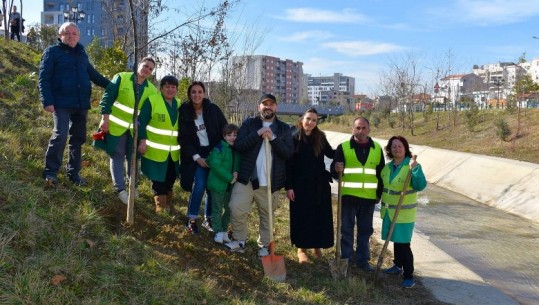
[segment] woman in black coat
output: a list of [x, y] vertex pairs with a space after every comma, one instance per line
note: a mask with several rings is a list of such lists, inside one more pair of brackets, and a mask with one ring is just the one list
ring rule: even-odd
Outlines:
[[211, 225], [211, 203], [206, 187], [209, 168], [205, 161], [212, 149], [221, 142], [223, 126], [229, 124], [220, 108], [205, 97], [205, 85], [201, 82], [195, 81], [188, 87], [188, 96], [189, 100], [181, 105], [179, 109], [179, 122], [178, 141], [181, 147], [180, 160], [180, 183], [182, 188], [186, 191], [191, 192], [188, 209], [188, 219], [186, 225], [186, 229], [193, 234], [198, 234], [198, 227], [196, 223], [198, 217], [201, 201], [206, 191], [205, 208], [205, 220], [202, 225], [209, 231], [213, 231]]
[[292, 244], [298, 247], [298, 259], [301, 264], [309, 262], [306, 249], [314, 249], [315, 258], [322, 258], [321, 248], [329, 248], [333, 246], [334, 242], [331, 189], [330, 184], [332, 179], [324, 164], [324, 157], [333, 158], [335, 152], [328, 142], [324, 133], [317, 126], [319, 116], [315, 108], [310, 108], [304, 114], [293, 131], [294, 147], [295, 151], [292, 159], [287, 161], [286, 176], [286, 183], [287, 197], [290, 201], [290, 234]]

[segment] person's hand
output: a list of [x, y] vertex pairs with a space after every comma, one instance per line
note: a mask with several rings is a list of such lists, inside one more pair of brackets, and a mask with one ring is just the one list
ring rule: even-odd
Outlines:
[[412, 158], [409, 164], [410, 169], [414, 169], [418, 164], [417, 160], [416, 162], [417, 156], [418, 155], [412, 155]]
[[257, 132], [257, 134], [263, 138], [267, 138], [271, 140], [273, 137], [273, 133], [270, 127], [261, 127]]
[[287, 189], [287, 198], [291, 201], [295, 201], [295, 194], [293, 189], [289, 189], [288, 191]]
[[342, 162], [336, 162], [335, 165], [335, 171], [338, 173], [342, 173], [344, 170], [344, 163]]
[[110, 132], [109, 131], [109, 116], [107, 115], [103, 115], [101, 120], [100, 123], [99, 128], [106, 133]]
[[46, 111], [50, 113], [54, 113], [55, 112], [55, 108], [54, 105], [50, 105], [48, 106], [47, 106], [43, 109]]
[[237, 172], [233, 172], [233, 176], [236, 181], [238, 177], [238, 173]]
[[198, 165], [204, 168], [209, 168], [209, 167], [204, 158], [198, 158], [196, 161]]
[[138, 148], [138, 152], [143, 155], [144, 155], [147, 149], [146, 139], [142, 139], [139, 143]]

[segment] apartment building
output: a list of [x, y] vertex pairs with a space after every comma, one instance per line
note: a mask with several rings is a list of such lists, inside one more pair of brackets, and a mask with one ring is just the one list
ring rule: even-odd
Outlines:
[[[132, 31], [130, 17], [129, 4], [127, 0], [105, 0], [101, 1], [83, 0], [74, 1], [62, 0], [43, 0], [43, 10], [41, 14], [41, 24], [46, 25], [59, 25], [65, 22], [70, 21], [77, 23], [81, 33], [80, 43], [86, 46], [97, 36], [103, 46], [111, 46], [115, 40], [122, 39], [126, 41], [131, 41]], [[139, 14], [138, 25], [140, 41], [140, 45], [145, 45], [147, 41], [148, 25], [147, 14]]]
[[307, 86], [308, 97], [310, 104], [315, 106], [322, 105], [328, 105], [333, 104], [342, 106], [346, 106], [355, 101], [354, 99], [355, 89], [355, 78], [347, 76], [344, 76], [340, 73], [335, 73], [331, 76], [314, 76], [308, 75]]
[[301, 62], [264, 55], [253, 55], [249, 56], [236, 56], [232, 58], [232, 65], [238, 68], [237, 74], [240, 79], [239, 86], [245, 90], [253, 90], [257, 91], [261, 94], [268, 93], [274, 94], [277, 98], [279, 102], [290, 103], [300, 103], [303, 95], [303, 63]]

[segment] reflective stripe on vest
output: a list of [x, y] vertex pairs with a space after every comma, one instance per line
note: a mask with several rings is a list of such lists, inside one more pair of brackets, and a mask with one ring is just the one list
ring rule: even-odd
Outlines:
[[[126, 130], [130, 129], [131, 133], [133, 132], [133, 117], [135, 101], [134, 85], [132, 78], [134, 74], [133, 72], [122, 72], [118, 74], [121, 79], [118, 90], [118, 95], [116, 100], [112, 106], [112, 110], [109, 116], [109, 131], [111, 135], [118, 136], [122, 135]], [[139, 109], [141, 108], [145, 100], [150, 96], [159, 92], [154, 85], [147, 81], [146, 80], [147, 85], [144, 90], [140, 98]]]
[[147, 131], [160, 135], [177, 137], [178, 136], [178, 132], [174, 130], [169, 130], [156, 128], [149, 125], [147, 127]]
[[374, 142], [374, 148], [371, 147], [365, 165], [361, 164], [357, 159], [354, 148], [351, 145], [350, 140], [342, 143], [341, 148], [342, 146], [345, 162], [345, 166], [342, 180], [343, 182], [341, 191], [343, 195], [350, 195], [362, 198], [371, 199], [376, 199], [376, 193], [378, 185], [378, 180], [376, 176], [376, 168], [381, 161], [381, 147], [378, 143]]
[[180, 150], [180, 145], [165, 145], [157, 143], [151, 142], [153, 141], [146, 140], [147, 147], [148, 146], [159, 150], [171, 152], [172, 151], [176, 151]]
[[[384, 184], [384, 189], [382, 195], [382, 200], [383, 204], [380, 211], [382, 219], [388, 212], [389, 219], [393, 220], [396, 208], [400, 199], [402, 191], [404, 187], [404, 181], [410, 169], [408, 165], [403, 165], [397, 175], [390, 181], [392, 162], [384, 167], [381, 174], [382, 180]], [[415, 222], [417, 210], [417, 191], [412, 189], [411, 185], [408, 185], [405, 190], [400, 212], [396, 223], [410, 223]]]
[[[169, 153], [174, 162], [179, 161], [180, 147], [177, 141], [179, 119], [173, 126], [166, 104], [167, 103], [162, 96], [161, 93], [148, 97], [152, 107], [151, 119], [149, 123], [146, 127], [147, 135], [147, 141], [146, 139], [147, 149], [144, 158], [158, 162], [162, 162], [166, 161], [169, 155]], [[176, 104], [179, 108], [179, 103]]]

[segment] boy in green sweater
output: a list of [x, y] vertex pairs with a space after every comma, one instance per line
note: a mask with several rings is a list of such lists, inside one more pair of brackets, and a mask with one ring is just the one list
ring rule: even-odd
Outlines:
[[212, 150], [206, 161], [210, 168], [209, 174], [207, 182], [207, 187], [211, 194], [212, 216], [212, 224], [213, 228], [216, 233], [214, 239], [216, 243], [230, 242], [227, 230], [230, 223], [230, 214], [229, 203], [232, 187], [232, 185], [236, 182], [240, 159], [239, 153], [233, 150], [233, 146], [239, 130], [238, 126], [233, 124], [229, 124], [224, 126], [222, 134], [224, 139]]

